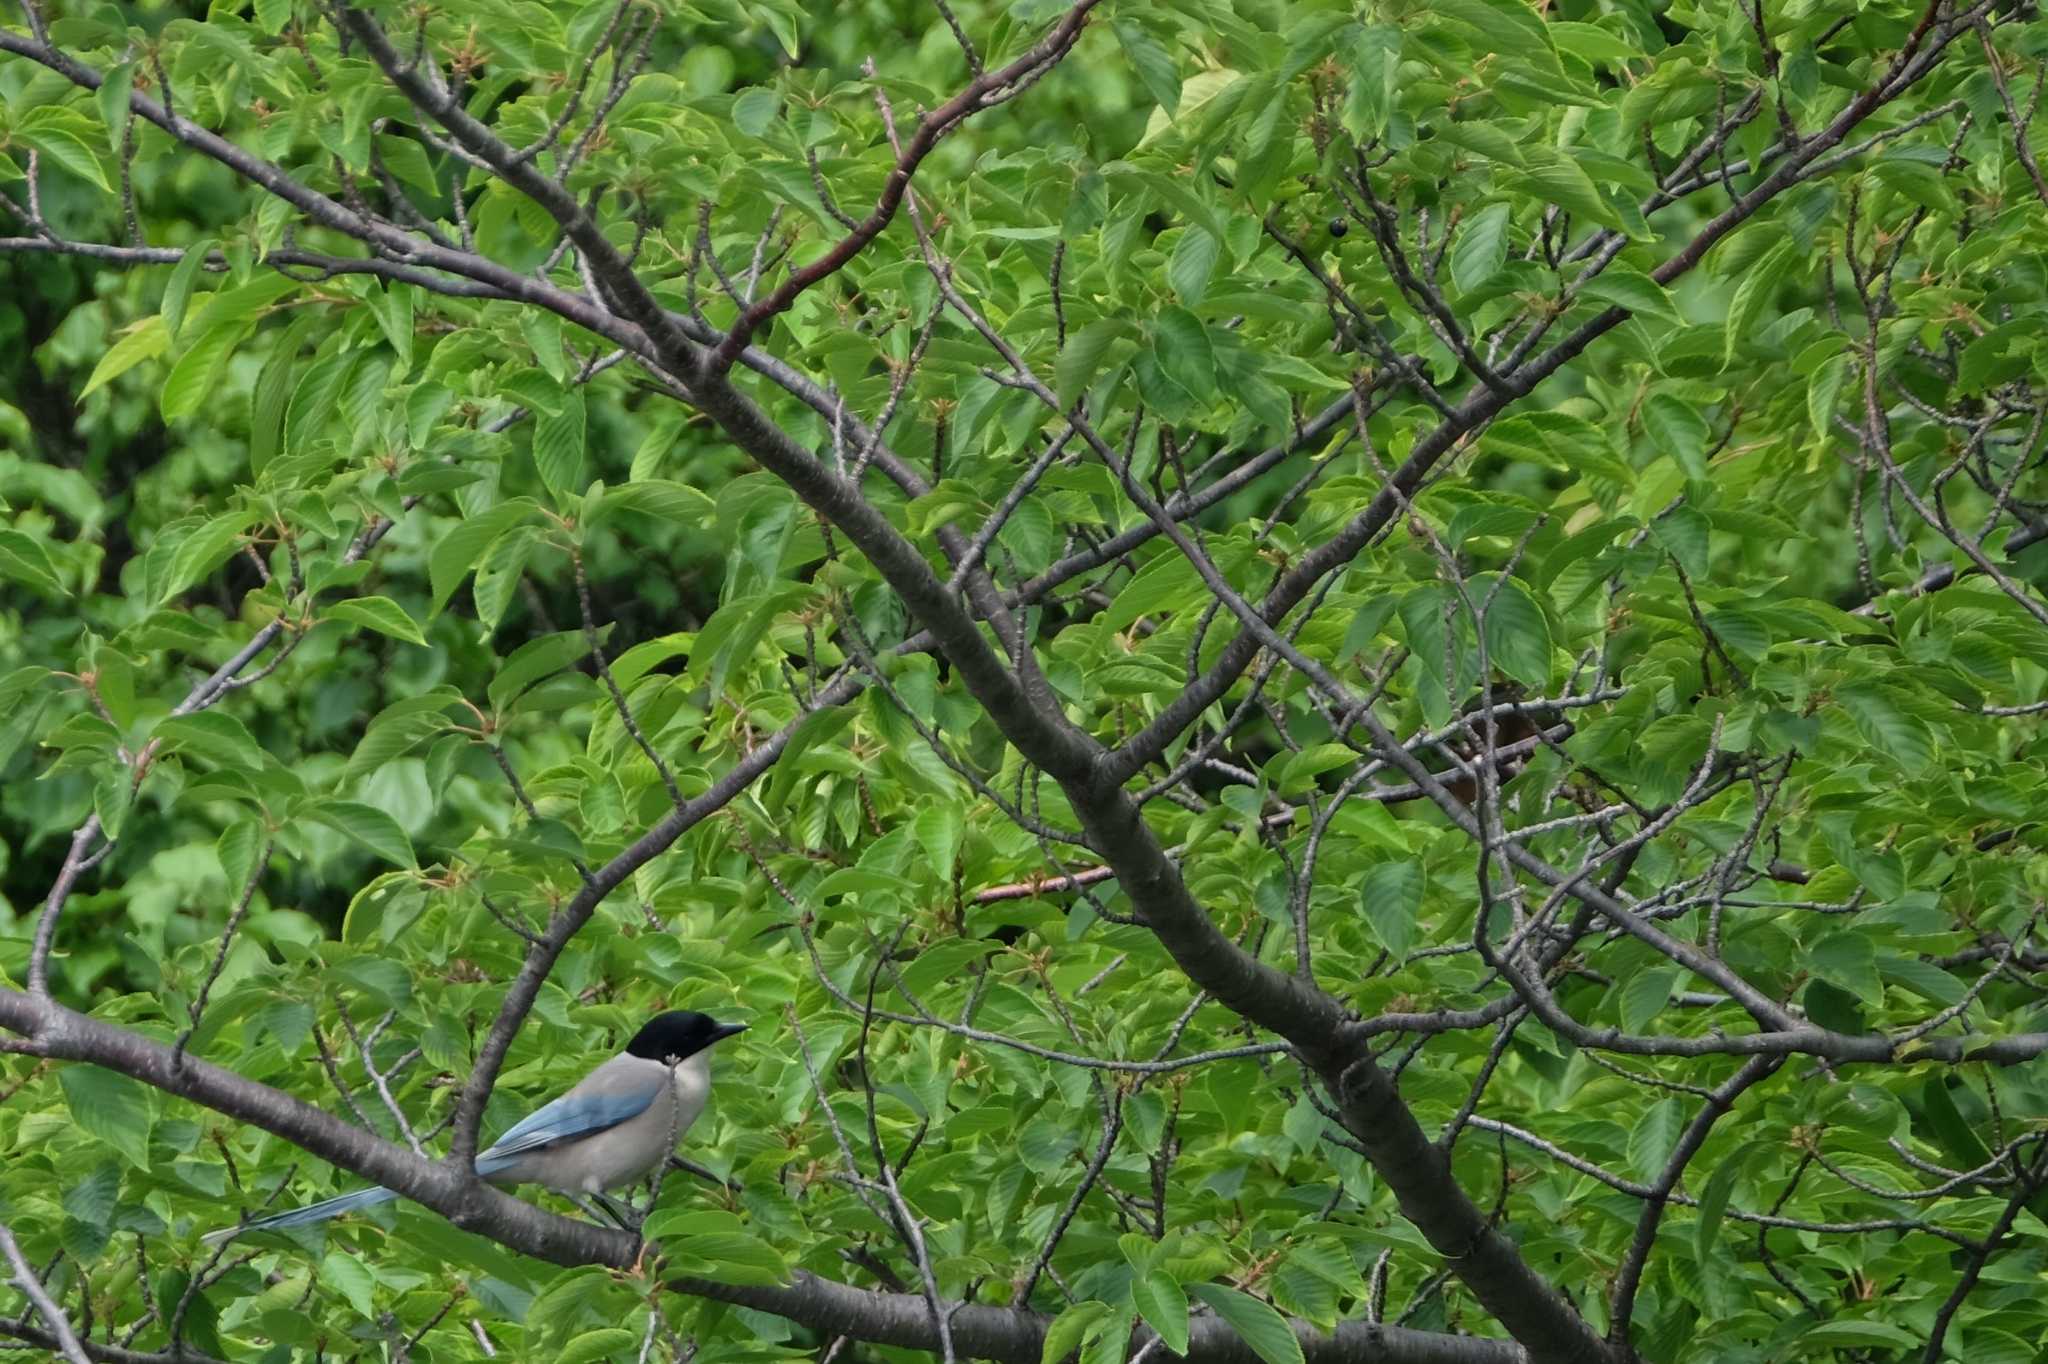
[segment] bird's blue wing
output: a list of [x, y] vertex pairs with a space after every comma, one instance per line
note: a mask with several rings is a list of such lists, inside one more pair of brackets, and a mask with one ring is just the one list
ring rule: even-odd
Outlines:
[[479, 1173], [490, 1174], [485, 1162], [501, 1163], [508, 1158], [611, 1128], [647, 1110], [662, 1089], [660, 1080], [653, 1083], [598, 1092], [572, 1093], [558, 1098], [521, 1120], [478, 1157]]
[[388, 1189], [372, 1187], [329, 1199], [322, 1202], [254, 1219], [242, 1225], [219, 1229], [208, 1233], [201, 1239], [211, 1244], [250, 1232], [279, 1229], [315, 1223], [366, 1207], [374, 1206], [397, 1199], [399, 1195]]

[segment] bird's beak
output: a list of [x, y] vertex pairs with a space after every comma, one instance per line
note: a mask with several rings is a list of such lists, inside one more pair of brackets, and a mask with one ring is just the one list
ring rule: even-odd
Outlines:
[[725, 1023], [717, 1026], [714, 1043], [746, 1031], [749, 1025], [742, 1023]]

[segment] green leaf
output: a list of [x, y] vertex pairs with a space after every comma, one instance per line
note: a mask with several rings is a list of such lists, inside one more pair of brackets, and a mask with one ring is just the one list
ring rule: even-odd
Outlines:
[[1177, 1356], [1184, 1356], [1187, 1352], [1189, 1337], [1189, 1316], [1187, 1295], [1177, 1281], [1163, 1270], [1156, 1269], [1133, 1279], [1131, 1287], [1134, 1305], [1143, 1319], [1161, 1339], [1167, 1349]]
[[244, 533], [258, 514], [253, 509], [241, 508], [221, 514], [191, 532], [178, 546], [171, 560], [168, 574], [156, 595], [158, 604], [166, 603], [217, 569], [240, 544]]
[[1628, 1154], [1630, 1167], [1645, 1180], [1659, 1176], [1675, 1150], [1685, 1121], [1683, 1109], [1675, 1098], [1667, 1098], [1648, 1105], [1635, 1119], [1628, 1141]]
[[351, 898], [342, 920], [342, 941], [351, 945], [363, 945], [374, 941], [391, 942], [414, 920], [423, 902], [420, 883], [410, 871], [393, 871], [379, 874], [367, 883]]
[[201, 332], [233, 322], [257, 323], [282, 300], [303, 287], [302, 282], [290, 275], [265, 271], [257, 273], [246, 283], [213, 294], [193, 324]]
[[1691, 405], [1669, 394], [1659, 393], [1651, 396], [1644, 404], [1642, 414], [1645, 429], [1657, 447], [1676, 461], [1690, 479], [1703, 479], [1708, 475], [1705, 453], [1710, 433], [1708, 423]]
[[929, 856], [931, 869], [943, 880], [951, 877], [959, 850], [964, 829], [964, 818], [959, 807], [948, 804], [934, 806], [921, 811], [914, 820], [913, 827], [919, 842]]
[[644, 641], [631, 647], [610, 662], [610, 667], [615, 681], [623, 690], [630, 690], [635, 682], [648, 675], [659, 664], [688, 653], [696, 637], [695, 632], [675, 632]]
[[372, 1318], [375, 1313], [374, 1289], [375, 1279], [367, 1268], [351, 1253], [336, 1249], [325, 1256], [319, 1267], [319, 1280], [322, 1285], [342, 1295], [361, 1317]]
[[1548, 685], [1551, 668], [1552, 641], [1547, 618], [1533, 597], [1514, 579], [1504, 579], [1495, 584], [1482, 580], [1476, 584], [1479, 602], [1491, 597], [1485, 608], [1485, 635], [1490, 663], [1508, 676], [1539, 691]]
[[106, 769], [95, 783], [93, 794], [94, 809], [108, 838], [119, 838], [134, 795], [134, 782], [129, 772], [122, 768]]
[[280, 340], [258, 377], [251, 401], [249, 448], [251, 473], [259, 477], [279, 452], [284, 435], [287, 406], [292, 395], [292, 377], [298, 351], [304, 338], [317, 321], [313, 316], [304, 316], [295, 321]]
[[219, 710], [205, 710], [182, 716], [169, 717], [157, 724], [152, 735], [165, 752], [181, 751], [200, 755], [221, 766], [252, 770], [261, 768], [265, 761], [265, 752], [250, 731], [235, 717]]
[[1519, 0], [1442, 0], [1432, 6], [1432, 13], [1455, 19], [1470, 27], [1488, 50], [1534, 60], [1541, 69], [1557, 69], [1556, 51], [1547, 25], [1537, 12]]
[[1266, 1364], [1303, 1364], [1303, 1352], [1299, 1341], [1280, 1313], [1264, 1302], [1226, 1286], [1210, 1283], [1187, 1285], [1188, 1294], [1210, 1306]]
[[[493, 708], [502, 712], [530, 685], [583, 659], [589, 652], [589, 643], [580, 629], [539, 636], [520, 646], [501, 666], [489, 685], [487, 695]], [[607, 626], [600, 633], [600, 639], [611, 628]]]
[[23, 698], [32, 698], [34, 693], [53, 673], [51, 669], [38, 665], [28, 665], [0, 675], [0, 706], [13, 706]]
[[192, 292], [209, 256], [218, 246], [213, 238], [203, 238], [186, 250], [167, 282], [161, 309], [162, 324], [172, 338], [176, 338], [182, 326]]
[[149, 1088], [128, 1076], [82, 1063], [65, 1065], [59, 1072], [60, 1085], [77, 1128], [108, 1143], [135, 1168], [149, 1170], [148, 1151], [154, 1108]]
[[542, 533], [537, 527], [524, 526], [510, 530], [493, 541], [477, 565], [472, 595], [477, 618], [487, 632], [495, 632], [507, 609], [524, 573], [528, 560]]
[[358, 802], [322, 797], [306, 802], [300, 811], [304, 816], [334, 829], [366, 847], [385, 860], [405, 866], [417, 866], [410, 839], [394, 817], [383, 810]]
[[101, 158], [86, 139], [66, 126], [60, 126], [47, 120], [37, 121], [33, 112], [14, 128], [14, 135], [38, 150], [64, 169], [104, 191], [111, 193], [113, 188]]
[[1871, 744], [1894, 759], [1910, 774], [1923, 773], [1933, 760], [1933, 741], [1924, 723], [1902, 711], [1878, 683], [1853, 683], [1838, 688], [1834, 694], [1835, 701], [1851, 718], [1856, 727]]
[[77, 1180], [64, 1190], [61, 1201], [65, 1211], [78, 1220], [92, 1226], [103, 1227], [108, 1226], [117, 1205], [122, 1178], [120, 1166], [110, 1160], [96, 1166], [90, 1175]]
[[1589, 222], [1618, 230], [1624, 227], [1623, 221], [1583, 170], [1573, 161], [1559, 155], [1555, 160], [1540, 161], [1527, 166], [1519, 172], [1504, 168], [1497, 174], [1505, 183], [1560, 207]]
[[1198, 307], [1208, 292], [1212, 275], [1220, 253], [1220, 243], [1205, 231], [1192, 227], [1182, 229], [1168, 263], [1168, 280], [1175, 293], [1186, 306]]
[[1192, 562], [1177, 552], [1160, 555], [1142, 568], [1118, 593], [1102, 618], [1105, 628], [1123, 631], [1140, 619], [1192, 602], [1202, 590], [1200, 577]]
[[765, 808], [771, 812], [782, 812], [788, 805], [791, 792], [802, 779], [801, 758], [807, 751], [834, 738], [854, 717], [854, 711], [845, 705], [813, 711], [801, 721], [785, 745], [762, 800]]
[[1510, 131], [1496, 123], [1480, 120], [1450, 122], [1439, 128], [1437, 135], [1449, 145], [1456, 146], [1503, 167], [1519, 167], [1525, 163], [1525, 147]]
[[433, 592], [433, 612], [438, 613], [491, 543], [508, 529], [525, 524], [539, 508], [531, 499], [517, 498], [497, 505], [463, 522], [440, 537], [429, 555], [429, 577]]
[[1344, 126], [1360, 143], [1385, 135], [1390, 110], [1395, 101], [1398, 69], [1403, 45], [1403, 32], [1396, 24], [1376, 23], [1356, 28], [1344, 49], [1352, 72], [1343, 113]]
[[1821, 363], [1808, 379], [1807, 408], [1810, 428], [1815, 438], [1825, 438], [1832, 431], [1832, 419], [1839, 403], [1840, 394], [1849, 372], [1849, 357], [1845, 354], [1835, 356]]
[[358, 355], [342, 351], [331, 351], [317, 356], [299, 377], [289, 396], [284, 420], [282, 450], [291, 455], [304, 454], [332, 429], [336, 399]]
[[1135, 1314], [1126, 1311], [1115, 1313], [1090, 1332], [1081, 1354], [1081, 1364], [1124, 1364], [1129, 1357], [1129, 1342], [1135, 1321]]
[[566, 1344], [555, 1357], [557, 1364], [593, 1364], [597, 1361], [633, 1356], [641, 1340], [640, 1332], [614, 1327], [608, 1327], [586, 1332], [575, 1337]]
[[1681, 973], [1676, 967], [1653, 966], [1637, 968], [1623, 985], [1620, 994], [1620, 1011], [1623, 1030], [1637, 1035], [1664, 1010]]
[[410, 371], [413, 358], [415, 337], [413, 294], [411, 285], [393, 284], [386, 287], [373, 288], [367, 299], [372, 315], [397, 359], [399, 377]]
[[1708, 569], [1711, 525], [1705, 516], [1691, 506], [1679, 506], [1653, 521], [1650, 528], [1653, 537], [1665, 551], [1671, 555], [1687, 573], [1696, 579], [1703, 577]]
[[1217, 362], [1208, 333], [1201, 321], [1184, 308], [1172, 307], [1163, 310], [1155, 324], [1155, 349], [1161, 372], [1176, 383], [1198, 402], [1212, 401], [1217, 395]]
[[762, 138], [772, 125], [782, 107], [782, 97], [775, 91], [756, 85], [743, 91], [732, 104], [732, 115], [735, 125], [743, 133], [752, 138]]
[[1949, 1090], [1949, 1081], [1942, 1073], [1928, 1076], [1920, 1091], [1920, 1112], [1926, 1127], [1957, 1169], [1970, 1170], [1982, 1168], [1991, 1160], [1990, 1151], [1977, 1132], [1962, 1116]]
[[367, 596], [331, 603], [324, 611], [328, 619], [350, 622], [411, 643], [423, 645], [427, 642], [417, 624], [399, 604], [384, 596]]
[[1173, 60], [1164, 47], [1134, 22], [1120, 18], [1114, 22], [1113, 28], [1126, 61], [1157, 104], [1170, 116], [1178, 112], [1183, 84]]
[[707, 494], [689, 485], [669, 480], [650, 478], [606, 489], [586, 502], [581, 524], [586, 533], [617, 512], [634, 512], [650, 516], [665, 524], [698, 527], [710, 525], [716, 518], [716, 504]]
[[[670, 1265], [688, 1274], [717, 1282], [765, 1287], [787, 1284], [791, 1275], [786, 1261], [762, 1238], [742, 1232], [712, 1232], [677, 1235], [660, 1229], [651, 1234], [659, 1238]], [[656, 1219], [657, 1228], [665, 1225], [664, 1219]]]
[[566, 499], [583, 491], [587, 482], [585, 463], [585, 406], [581, 392], [572, 392], [565, 396], [560, 413], [543, 413], [536, 418], [533, 439], [533, 453], [538, 473], [559, 507]]
[[1744, 1144], [1713, 1169], [1699, 1195], [1698, 1219], [1695, 1228], [1695, 1256], [1702, 1266], [1718, 1260], [1722, 1249], [1718, 1243], [1719, 1232], [1728, 1202], [1737, 1183], [1755, 1154], [1755, 1146]]
[[809, 588], [799, 585], [792, 585], [729, 602], [712, 615], [700, 632], [691, 660], [690, 677], [704, 679], [714, 695], [722, 695], [735, 668], [751, 660], [777, 615], [792, 609], [811, 596]]
[[1105, 318], [1090, 323], [1070, 335], [1056, 362], [1055, 375], [1057, 396], [1062, 408], [1067, 408], [1097, 379], [1112, 342], [1130, 333], [1130, 325], [1121, 318]]
[[107, 69], [104, 80], [95, 94], [95, 100], [106, 128], [109, 152], [117, 158], [121, 155], [130, 114], [134, 71], [133, 62], [121, 62]]
[[1096, 1300], [1082, 1300], [1071, 1303], [1061, 1311], [1046, 1331], [1041, 1350], [1041, 1364], [1059, 1364], [1078, 1349], [1086, 1335], [1111, 1315], [1113, 1311], [1109, 1304]]
[[1805, 1328], [1796, 1339], [1796, 1351], [1801, 1354], [1828, 1351], [1877, 1349], [1896, 1350], [1918, 1350], [1923, 1343], [1920, 1337], [1898, 1326], [1873, 1319], [1854, 1320], [1837, 1318]]
[[51, 598], [61, 598], [67, 595], [57, 568], [41, 541], [18, 531], [0, 529], [0, 578], [24, 584]]
[[1348, 392], [1350, 387], [1346, 381], [1336, 376], [1325, 373], [1299, 357], [1276, 352], [1269, 352], [1260, 357], [1265, 374], [1283, 386], [1300, 392], [1315, 393]]
[[1912, 991], [1937, 1006], [1945, 1007], [1961, 1002], [1965, 993], [1965, 986], [1952, 972], [1923, 959], [1892, 953], [1879, 953], [1876, 964], [1880, 975], [1885, 981]]
[[1796, 246], [1787, 239], [1746, 267], [1731, 299], [1725, 325], [1723, 365], [1732, 363], [1739, 346], [1747, 337], [1761, 311], [1774, 297], [1796, 260]]
[[441, 734], [449, 727], [444, 711], [460, 695], [451, 687], [440, 687], [423, 695], [399, 701], [388, 707], [371, 720], [348, 763], [344, 779], [358, 783], [393, 759], [407, 752], [429, 737]]
[[1800, 996], [1809, 1021], [1821, 1027], [1847, 1035], [1860, 1035], [1867, 1027], [1861, 1005], [1856, 995], [1820, 977], [1816, 977], [1807, 983]]
[[1470, 293], [1492, 280], [1504, 266], [1508, 250], [1511, 207], [1505, 203], [1494, 203], [1482, 208], [1465, 222], [1454, 240], [1450, 255], [1451, 277], [1460, 294]]
[[249, 326], [245, 321], [230, 321], [212, 327], [188, 348], [174, 364], [165, 381], [161, 397], [161, 409], [165, 421], [174, 421], [198, 412], [215, 390], [219, 372], [233, 348], [248, 334]]
[[1660, 317], [1675, 323], [1683, 322], [1674, 301], [1664, 288], [1649, 276], [1620, 266], [1610, 265], [1606, 270], [1580, 287], [1581, 296], [1624, 308], [1636, 314]]
[[562, 345], [561, 320], [555, 313], [528, 310], [520, 313], [519, 322], [522, 333], [533, 348], [536, 361], [559, 386], [571, 384], [571, 365]]
[[1338, 743], [1327, 743], [1308, 747], [1286, 757], [1280, 764], [1275, 787], [1284, 795], [1294, 795], [1309, 789], [1316, 777], [1325, 772], [1352, 765], [1360, 761], [1358, 753], [1347, 745]]
[[165, 1320], [172, 1320], [180, 1310], [184, 1311], [183, 1334], [188, 1342], [211, 1356], [218, 1357], [226, 1353], [218, 1338], [218, 1314], [207, 1293], [196, 1290], [192, 1276], [187, 1270], [180, 1268], [161, 1273], [155, 1279], [158, 1316]]
[[329, 974], [336, 983], [361, 988], [379, 1007], [396, 1008], [408, 1003], [412, 996], [411, 980], [404, 967], [388, 957], [365, 954], [349, 958], [330, 968]]
[[168, 347], [169, 341], [165, 318], [153, 315], [139, 321], [101, 356], [86, 384], [79, 392], [79, 400], [83, 399], [142, 362], [160, 357]]
[[1397, 959], [1404, 957], [1415, 941], [1426, 881], [1422, 864], [1413, 860], [1404, 859], [1378, 864], [1368, 871], [1360, 888], [1361, 908], [1375, 938]]
[[216, 853], [232, 894], [238, 896], [243, 887], [247, 886], [257, 870], [257, 857], [262, 847], [265, 829], [260, 819], [251, 817], [238, 820], [226, 827], [216, 841]]
[[1126, 161], [1116, 161], [1101, 166], [1101, 174], [1115, 187], [1124, 192], [1142, 192], [1176, 211], [1191, 223], [1202, 227], [1219, 240], [1227, 239], [1226, 225], [1214, 205], [1173, 176]]

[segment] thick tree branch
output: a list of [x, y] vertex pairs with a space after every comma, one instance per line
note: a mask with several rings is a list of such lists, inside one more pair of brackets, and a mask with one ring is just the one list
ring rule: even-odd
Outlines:
[[297, 1147], [440, 1212], [455, 1223], [538, 1258], [562, 1264], [631, 1264], [633, 1251], [630, 1237], [555, 1215], [490, 1188], [444, 1163], [430, 1162], [285, 1093], [132, 1032], [30, 995], [0, 988], [0, 1026], [32, 1040], [40, 1056], [101, 1066], [285, 1138]]
[[[687, 1279], [670, 1281], [671, 1286], [693, 1295], [742, 1305], [797, 1321], [826, 1334], [838, 1334], [869, 1343], [937, 1352], [936, 1334], [922, 1294], [861, 1290], [799, 1272], [791, 1286], [779, 1288], [742, 1287]], [[1308, 1364], [1519, 1364], [1523, 1353], [1510, 1342], [1405, 1329], [1362, 1322], [1342, 1322], [1331, 1335], [1298, 1321], [1291, 1323]], [[1013, 1364], [1038, 1364], [1050, 1318], [1035, 1312], [969, 1303], [954, 1306], [949, 1314], [953, 1341], [961, 1356]], [[1258, 1356], [1220, 1318], [1196, 1316], [1190, 1323], [1189, 1364], [1257, 1364]], [[1151, 1334], [1142, 1329], [1132, 1339], [1133, 1351], [1143, 1349]]]

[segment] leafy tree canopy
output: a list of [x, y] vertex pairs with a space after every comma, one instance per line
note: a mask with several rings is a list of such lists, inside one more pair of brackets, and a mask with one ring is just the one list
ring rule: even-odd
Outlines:
[[[2041, 712], [2048, 709], [2048, 183], [2039, 110], [2048, 28], [2030, 0], [852, 0], [220, 0], [211, 7], [21, 0], [0, 19], [0, 1296], [0, 1338], [74, 1361], [987, 1359], [1297, 1364], [2035, 1359], [2048, 1328]], [[680, 1169], [641, 1192], [645, 1240], [476, 1183], [467, 1156], [669, 1006], [744, 1022]], [[202, 1233], [371, 1181], [407, 1200], [342, 1222], [208, 1245]]]

